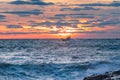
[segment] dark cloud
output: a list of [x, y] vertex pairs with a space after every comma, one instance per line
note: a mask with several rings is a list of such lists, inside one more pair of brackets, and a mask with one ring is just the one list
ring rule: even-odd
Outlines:
[[41, 22], [29, 21], [30, 23], [29, 27], [30, 26], [34, 26], [32, 27], [37, 26], [42, 26], [51, 27], [55, 26], [59, 28], [63, 26], [66, 26], [77, 27], [77, 24], [80, 24], [79, 20], [58, 20], [54, 22], [49, 21]]
[[8, 21], [4, 20], [0, 19], [0, 22], [6, 22]]
[[[0, 35], [12, 35], [10, 34], [15, 35], [19, 35], [24, 34], [22, 35], [27, 34], [42, 34], [49, 33], [47, 34], [52, 33], [53, 34], [58, 33], [53, 31], [48, 32], [40, 31], [42, 32], [38, 31], [40, 32], [32, 31], [34, 32], [0, 32]], [[40, 29], [39, 28], [39, 30], [40, 30]]]
[[49, 17], [47, 18], [51, 20], [52, 19], [56, 20], [60, 20], [64, 18], [58, 17], [56, 17], [52, 16], [54, 17]]
[[35, 26], [45, 26], [50, 27], [55, 26], [59, 27], [63, 26], [67, 26], [78, 27], [76, 25], [80, 23], [79, 20], [68, 20], [58, 19], [57, 21], [53, 22], [47, 21], [43, 22], [29, 21], [27, 21], [31, 24], [29, 25], [34, 27]]
[[63, 18], [69, 15], [70, 14], [56, 14], [55, 17], [63, 17]]
[[9, 3], [11, 4], [20, 5], [53, 5], [53, 3], [48, 3], [44, 2], [41, 0], [32, 0], [28, 1], [18, 0], [17, 1], [13, 1]]
[[39, 25], [43, 26], [52, 27], [50, 26], [55, 26], [59, 27], [64, 26], [71, 26], [72, 23], [68, 22], [60, 21], [55, 22], [45, 21], [47, 22], [35, 23], [33, 21], [33, 24], [32, 22], [30, 26], [41, 26]]
[[[88, 21], [82, 24], [88, 25], [86, 24], [91, 24], [92, 26], [91, 27], [93, 27], [98, 26], [103, 28], [107, 26], [115, 26], [119, 25], [120, 21], [119, 19], [113, 19], [105, 21], [104, 19], [98, 19], [94, 20]], [[89, 27], [90, 26], [87, 26], [85, 27]], [[84, 27], [86, 26], [82, 26]], [[99, 22], [99, 23], [98, 24], [98, 22]]]
[[99, 8], [87, 7], [81, 8], [75, 7], [77, 8], [62, 8], [61, 11], [70, 11], [68, 10], [72, 11], [76, 11], [85, 10], [101, 10]]
[[104, 31], [83, 31], [85, 32], [80, 32], [78, 33], [83, 33], [94, 34], [94, 33], [97, 34], [103, 34], [107, 32]]
[[115, 31], [117, 32], [111, 32], [114, 34], [119, 34], [120, 36], [120, 31]]
[[99, 3], [86, 4], [79, 4], [79, 6], [108, 6], [119, 7], [120, 6], [120, 2], [119, 1], [115, 1], [109, 4]]
[[115, 25], [120, 24], [120, 20], [118, 19], [115, 19], [106, 21], [100, 23], [99, 25], [105, 25], [103, 26], [108, 25]]
[[68, 16], [72, 18], [94, 18], [96, 16], [92, 14], [57, 14], [54, 16], [59, 17], [63, 17], [63, 18]]
[[5, 18], [7, 17], [3, 15], [0, 15], [0, 22], [6, 22]]
[[[90, 27], [93, 27], [98, 26], [103, 28], [107, 26], [115, 26], [119, 24], [120, 22], [120, 20], [118, 19], [113, 19], [105, 21], [104, 19], [97, 19], [95, 20], [91, 20], [84, 23], [82, 24], [88, 25], [86, 24], [91, 24], [92, 26]], [[88, 27], [90, 26], [85, 26]], [[83, 27], [85, 27], [84, 25]], [[98, 24], [98, 22], [99, 22], [99, 23]]]
[[119, 14], [120, 16], [120, 12], [114, 12], [110, 14], [116, 14], [114, 15]]
[[4, 15], [0, 15], [0, 19], [5, 19], [5, 16]]
[[8, 25], [5, 27], [10, 28], [22, 28], [22, 26], [20, 25]]
[[4, 13], [11, 14], [15, 14], [20, 16], [24, 16], [37, 15], [42, 14], [44, 13], [39, 10], [35, 9], [33, 10], [26, 11], [28, 10], [24, 11], [15, 11], [3, 12]]

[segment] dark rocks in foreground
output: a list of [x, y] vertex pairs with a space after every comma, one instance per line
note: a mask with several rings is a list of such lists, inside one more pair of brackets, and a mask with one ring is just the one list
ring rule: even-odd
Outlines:
[[104, 73], [106, 74], [95, 75], [89, 76], [84, 78], [83, 80], [120, 80], [120, 70], [117, 71], [109, 72]]

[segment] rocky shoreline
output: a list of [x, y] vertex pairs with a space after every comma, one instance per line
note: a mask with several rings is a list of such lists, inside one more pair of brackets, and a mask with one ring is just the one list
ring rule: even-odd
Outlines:
[[103, 73], [105, 74], [95, 75], [89, 76], [84, 78], [83, 80], [120, 80], [120, 70], [116, 70], [118, 71], [109, 72]]

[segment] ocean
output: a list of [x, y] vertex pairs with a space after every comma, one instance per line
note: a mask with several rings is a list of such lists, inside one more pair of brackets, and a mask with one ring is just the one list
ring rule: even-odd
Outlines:
[[97, 74], [101, 74], [109, 71], [120, 70], [120, 39], [74, 39], [67, 41], [63, 41], [55, 39], [51, 40], [45, 39], [37, 40], [29, 40], [25, 39], [27, 40], [0, 40], [0, 80], [82, 80], [85, 78], [84, 77]]

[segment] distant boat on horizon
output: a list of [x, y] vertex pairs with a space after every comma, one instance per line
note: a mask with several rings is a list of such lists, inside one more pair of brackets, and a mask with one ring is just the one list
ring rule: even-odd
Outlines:
[[62, 41], [67, 41], [71, 39], [71, 36], [68, 36], [64, 38], [61, 38]]

